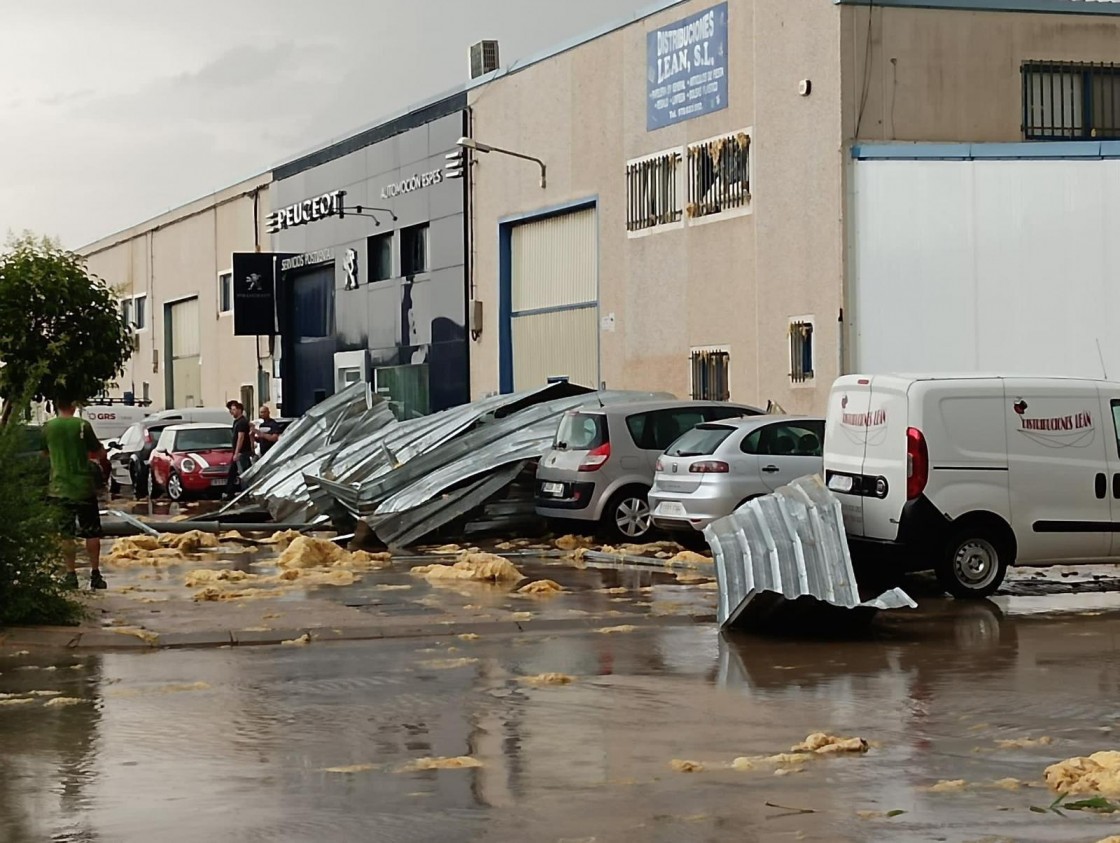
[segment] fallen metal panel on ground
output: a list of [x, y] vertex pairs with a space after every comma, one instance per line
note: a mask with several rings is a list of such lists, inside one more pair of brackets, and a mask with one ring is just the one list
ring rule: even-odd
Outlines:
[[721, 627], [757, 628], [778, 625], [798, 627], [814, 615], [825, 616], [831, 609], [856, 610], [863, 614], [888, 609], [917, 606], [906, 593], [896, 588], [868, 601], [861, 601], [845, 533], [839, 502], [815, 476], [802, 478], [770, 495], [751, 501], [729, 516], [711, 523], [704, 534], [713, 551], [719, 588], [718, 621]]

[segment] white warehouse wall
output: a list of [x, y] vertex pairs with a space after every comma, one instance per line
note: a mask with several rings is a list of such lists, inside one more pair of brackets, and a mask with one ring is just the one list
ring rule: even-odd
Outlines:
[[1031, 160], [871, 160], [854, 162], [849, 201], [848, 366], [854, 372], [959, 372], [982, 371], [1102, 377], [1098, 340], [1108, 374], [1120, 380], [1120, 160], [1035, 159]]

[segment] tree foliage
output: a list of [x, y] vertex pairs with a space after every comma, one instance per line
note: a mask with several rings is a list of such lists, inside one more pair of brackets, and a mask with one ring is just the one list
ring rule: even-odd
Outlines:
[[22, 424], [0, 425], [0, 524], [0, 626], [31, 624], [71, 624], [80, 620], [85, 611], [75, 592], [67, 589], [62, 578], [61, 550], [58, 533], [58, 514], [47, 498], [49, 465], [40, 457], [39, 429], [26, 427]]
[[26, 234], [8, 241], [7, 251], [0, 256], [0, 395], [6, 404], [2, 420], [7, 421], [14, 398], [29, 395], [35, 400], [67, 398], [82, 400], [101, 394], [122, 371], [132, 351], [130, 332], [120, 316], [117, 298], [105, 282], [87, 272], [83, 258], [62, 248], [55, 241]]

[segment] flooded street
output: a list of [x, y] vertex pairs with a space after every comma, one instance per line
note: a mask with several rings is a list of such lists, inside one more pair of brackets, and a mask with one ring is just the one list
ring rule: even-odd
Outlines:
[[[1003, 607], [926, 599], [918, 612], [882, 617], [866, 640], [810, 642], [720, 637], [711, 626], [379, 641], [75, 656], [0, 652], [0, 840], [10, 843], [37, 841], [306, 841], [477, 841], [942, 840], [1096, 841], [1120, 829], [1120, 821], [1082, 813], [1034, 813], [1054, 800], [1041, 781], [1047, 764], [1113, 747], [1118, 716], [1120, 615], [1022, 613], [1005, 597]], [[757, 759], [785, 752], [815, 731], [865, 738], [870, 752], [789, 762]], [[467, 757], [482, 766], [413, 771], [418, 759]], [[569, 684], [539, 685], [523, 680], [548, 673], [565, 674]], [[673, 760], [697, 761], [704, 769], [687, 773], [672, 769]]]

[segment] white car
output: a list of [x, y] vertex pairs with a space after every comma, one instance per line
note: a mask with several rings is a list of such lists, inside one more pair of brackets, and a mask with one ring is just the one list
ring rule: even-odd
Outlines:
[[749, 499], [770, 493], [800, 477], [821, 473], [822, 466], [822, 444], [825, 422], [822, 418], [762, 415], [700, 424], [682, 436], [659, 458], [653, 487], [648, 496], [654, 525], [663, 529], [702, 530], [713, 521], [730, 514]]
[[875, 551], [909, 569], [934, 569], [944, 590], [958, 597], [983, 597], [996, 592], [1009, 565], [1120, 560], [1120, 383], [1056, 377], [851, 375], [836, 380], [829, 399], [824, 460], [826, 484], [841, 500], [846, 530], [854, 550]]

